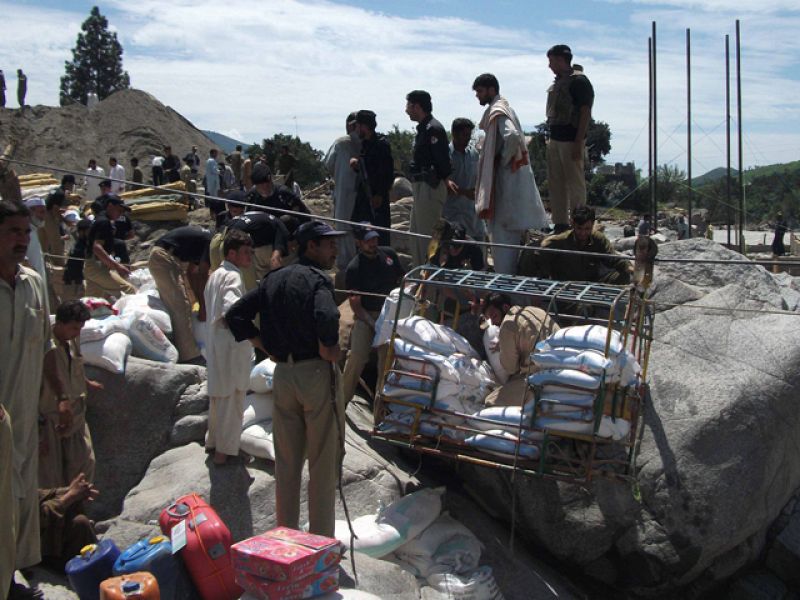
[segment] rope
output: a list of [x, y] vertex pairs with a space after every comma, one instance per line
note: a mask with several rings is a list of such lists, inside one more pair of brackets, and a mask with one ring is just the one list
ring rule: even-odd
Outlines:
[[[462, 240], [462, 245], [473, 245], [490, 248], [502, 248], [568, 255], [620, 259], [632, 259], [632, 257], [622, 254], [610, 254], [576, 250], [569, 250], [544, 247], [533, 247], [516, 244], [497, 243], [472, 240]], [[360, 222], [320, 215], [314, 215], [289, 209], [269, 207], [269, 212], [285, 214], [305, 218], [312, 217], [319, 220], [356, 227], [363, 226]], [[745, 265], [754, 266], [770, 264], [776, 264], [790, 266], [800, 266], [800, 260], [794, 261], [766, 260], [755, 262], [748, 259], [727, 261], [719, 260], [715, 264]], [[432, 236], [409, 231], [403, 231], [376, 225], [370, 225], [370, 229], [387, 232], [392, 234], [421, 239], [430, 240]], [[39, 169], [50, 169], [55, 171], [77, 175], [86, 175], [78, 171], [71, 170], [13, 159], [2, 159], [15, 163]], [[192, 193], [193, 196], [254, 208], [263, 211], [265, 207], [260, 205], [243, 201], [228, 200], [222, 197], [196, 193]], [[675, 262], [693, 264], [709, 264], [715, 261], [700, 259], [655, 258], [655, 262], [666, 263]], [[184, 191], [178, 191], [160, 186], [146, 186], [170, 194], [189, 194]], [[118, 180], [126, 184], [143, 185], [125, 180]]]

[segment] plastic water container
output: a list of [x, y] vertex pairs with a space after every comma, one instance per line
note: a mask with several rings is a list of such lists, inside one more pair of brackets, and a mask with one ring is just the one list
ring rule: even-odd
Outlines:
[[159, 600], [161, 599], [158, 583], [154, 576], [150, 573], [146, 572], [138, 572], [110, 578], [102, 582], [100, 586], [100, 600]]
[[99, 588], [102, 582], [112, 576], [115, 562], [120, 555], [120, 551], [112, 540], [103, 540], [98, 543], [88, 545], [81, 549], [80, 554], [67, 562], [65, 571], [71, 586], [81, 600], [100, 600]]
[[177, 591], [182, 568], [177, 558], [172, 553], [172, 546], [168, 538], [162, 535], [145, 538], [135, 543], [120, 554], [113, 567], [113, 575], [129, 574], [141, 571], [149, 572], [157, 579], [161, 600], [173, 600], [178, 598]]

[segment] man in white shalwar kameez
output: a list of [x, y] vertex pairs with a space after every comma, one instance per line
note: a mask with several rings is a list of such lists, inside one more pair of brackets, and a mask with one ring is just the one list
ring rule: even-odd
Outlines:
[[[353, 212], [356, 200], [358, 175], [350, 166], [350, 159], [360, 157], [361, 143], [357, 133], [356, 113], [354, 112], [347, 117], [346, 124], [347, 135], [337, 138], [330, 148], [324, 160], [325, 166], [335, 182], [333, 193], [334, 206], [333, 215], [335, 219], [352, 220]], [[343, 272], [356, 253], [355, 244], [353, 236], [340, 236], [337, 240], [337, 270]], [[350, 230], [351, 226], [337, 223], [336, 230]]]
[[[524, 135], [518, 117], [505, 98], [499, 95], [499, 83], [494, 75], [486, 73], [477, 77], [473, 85], [476, 97], [481, 105], [487, 106], [479, 126], [486, 134], [479, 146], [480, 153], [475, 194], [476, 210], [479, 217], [487, 221], [490, 238], [492, 243], [519, 245], [526, 230], [546, 227], [547, 219], [530, 163]], [[499, 273], [515, 274], [519, 250], [492, 246], [491, 250], [494, 262], [494, 270]]]
[[[41, 562], [38, 487], [38, 401], [45, 353], [52, 347], [49, 319], [46, 308], [46, 289], [42, 279], [35, 271], [20, 264], [25, 257], [32, 234], [28, 208], [6, 201], [0, 201], [0, 337], [4, 345], [0, 357], [0, 402], [10, 416], [13, 436], [12, 467], [12, 494], [0, 496], [0, 534], [0, 580], [5, 586], [11, 583], [9, 576], [14, 570], [33, 566]], [[0, 590], [2, 597], [25, 597], [27, 591], [16, 583], [10, 589]], [[8, 524], [15, 528], [15, 535], [8, 536]]]
[[210, 276], [204, 291], [208, 328], [206, 351], [208, 392], [210, 400], [206, 448], [214, 453], [214, 464], [225, 464], [229, 456], [238, 456], [245, 397], [248, 388], [253, 356], [252, 346], [246, 341], [237, 343], [229, 329], [224, 317], [226, 312], [246, 293], [241, 271], [251, 265], [253, 252], [251, 237], [241, 230], [229, 229], [223, 241], [223, 262]]

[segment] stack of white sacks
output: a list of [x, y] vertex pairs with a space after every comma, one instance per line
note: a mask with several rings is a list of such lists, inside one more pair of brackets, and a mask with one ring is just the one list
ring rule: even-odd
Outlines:
[[[602, 386], [617, 383], [619, 388], [639, 384], [641, 369], [634, 355], [624, 348], [619, 332], [612, 330], [607, 357], [605, 356], [608, 328], [598, 325], [585, 325], [564, 328], [538, 343], [531, 359], [537, 370], [527, 378], [529, 385], [541, 389], [534, 419], [534, 395], [523, 407], [490, 407], [477, 412], [469, 426], [486, 432], [466, 439], [466, 443], [500, 455], [513, 455], [518, 451], [521, 457], [536, 458], [539, 450], [533, 442], [543, 439], [543, 432], [593, 434], [595, 425], [594, 405]], [[596, 435], [620, 441], [630, 434], [630, 424], [626, 419], [602, 415]], [[528, 428], [533, 427], [540, 431], [523, 431], [521, 444], [516, 448], [521, 426]]]
[[[479, 567], [482, 549], [481, 543], [469, 529], [446, 512], [442, 512], [444, 488], [426, 488], [402, 497], [388, 505], [380, 504], [376, 514], [363, 515], [353, 520], [352, 525], [355, 536], [352, 549], [369, 556], [394, 562], [449, 598], [469, 598], [473, 600], [499, 600], [502, 596], [497, 588], [490, 566]], [[350, 530], [346, 521], [336, 520], [335, 535], [349, 549], [351, 538]]]
[[[398, 320], [394, 342], [395, 370], [413, 374], [388, 373], [382, 391], [383, 397], [438, 410], [437, 414], [423, 413], [420, 418], [420, 433], [434, 436], [444, 433], [449, 437], [458, 437], [461, 432], [442, 426], [446, 424], [464, 424], [464, 415], [469, 415], [479, 410], [489, 392], [498, 385], [490, 365], [482, 361], [466, 339], [449, 327], [436, 324], [420, 316], [410, 316]], [[407, 432], [414, 421], [418, 412], [415, 408], [390, 402], [391, 413], [380, 427], [384, 433]], [[423, 380], [419, 375], [433, 378]]]
[[250, 377], [249, 391], [245, 399], [245, 408], [243, 414], [242, 431], [240, 439], [240, 449], [252, 456], [273, 461], [275, 457], [272, 420], [274, 405], [272, 393], [275, 363], [268, 358], [253, 367]]
[[137, 294], [123, 296], [113, 306], [101, 298], [82, 298], [83, 302], [90, 308], [91, 319], [85, 323], [80, 336], [82, 353], [85, 362], [119, 374], [124, 374], [128, 355], [160, 362], [177, 363], [179, 353], [167, 337], [172, 333], [171, 321], [166, 308], [159, 297], [148, 269], [140, 269], [132, 272], [130, 280], [137, 288]]

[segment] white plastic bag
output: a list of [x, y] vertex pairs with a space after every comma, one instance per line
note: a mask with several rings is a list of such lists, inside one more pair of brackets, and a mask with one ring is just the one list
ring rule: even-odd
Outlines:
[[508, 381], [509, 375], [503, 367], [500, 360], [500, 354], [498, 345], [499, 341], [499, 334], [500, 328], [495, 325], [489, 325], [484, 332], [483, 341], [485, 351], [489, 362], [496, 378], [499, 383], [504, 384]]
[[243, 431], [251, 425], [272, 419], [274, 406], [274, 400], [271, 393], [248, 393], [245, 398], [242, 426]]
[[276, 366], [273, 361], [268, 358], [253, 367], [251, 371], [249, 387], [251, 391], [261, 394], [272, 392], [274, 371]]
[[275, 460], [275, 454], [272, 429], [273, 425], [271, 420], [267, 420], [258, 423], [252, 424], [243, 431], [240, 437], [240, 450], [252, 456], [273, 461]]
[[397, 322], [397, 333], [401, 338], [421, 347], [446, 356], [455, 353], [460, 353], [470, 357], [478, 357], [476, 352], [465, 338], [449, 327], [437, 324], [420, 316], [411, 316]]
[[92, 318], [85, 322], [80, 334], [80, 341], [82, 345], [91, 342], [105, 339], [113, 333], [127, 333], [131, 324], [127, 319], [114, 315], [101, 318]]
[[386, 299], [375, 325], [375, 335], [371, 346], [376, 347], [390, 342], [394, 320], [397, 315], [397, 306], [400, 302], [400, 310], [398, 318], [403, 319], [411, 315], [413, 311], [415, 302], [413, 296], [403, 292], [401, 301], [401, 289], [397, 288], [392, 290]]
[[86, 364], [93, 365], [118, 374], [124, 374], [127, 359], [131, 352], [132, 346], [130, 338], [125, 333], [114, 333], [104, 339], [93, 342], [82, 344], [81, 349], [82, 356]]
[[143, 314], [131, 319], [129, 334], [132, 344], [133, 355], [139, 357], [159, 362], [172, 363], [178, 363], [178, 351], [149, 315]]
[[155, 295], [148, 293], [138, 293], [136, 294], [124, 296], [115, 303], [114, 308], [123, 316], [129, 316], [135, 318], [141, 315], [147, 315], [153, 320], [161, 331], [167, 335], [172, 334], [172, 326], [170, 317], [166, 307], [162, 301]]

